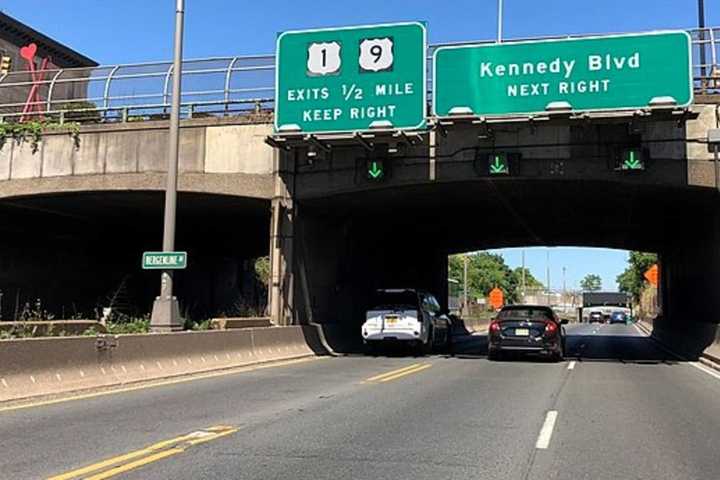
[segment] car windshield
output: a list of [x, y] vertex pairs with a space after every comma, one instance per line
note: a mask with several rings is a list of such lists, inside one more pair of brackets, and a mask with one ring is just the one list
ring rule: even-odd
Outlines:
[[535, 308], [529, 307], [527, 308], [514, 308], [501, 310], [497, 317], [500, 319], [509, 319], [511, 318], [516, 319], [539, 320], [550, 320], [554, 318], [552, 314], [548, 309], [542, 308]]
[[418, 306], [417, 294], [413, 291], [409, 290], [404, 290], [402, 291], [379, 291], [375, 292], [373, 299], [371, 303], [373, 310], [402, 308], [416, 309]]

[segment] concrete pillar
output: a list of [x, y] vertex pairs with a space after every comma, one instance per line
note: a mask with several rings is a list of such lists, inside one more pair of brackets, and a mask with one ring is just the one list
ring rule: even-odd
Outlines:
[[270, 275], [268, 292], [269, 298], [269, 306], [271, 321], [277, 325], [289, 325], [294, 323], [294, 271], [293, 254], [295, 214], [291, 190], [293, 171], [287, 167], [292, 167], [294, 163], [285, 152], [275, 149], [273, 158], [275, 186], [274, 196], [271, 203], [270, 244]]

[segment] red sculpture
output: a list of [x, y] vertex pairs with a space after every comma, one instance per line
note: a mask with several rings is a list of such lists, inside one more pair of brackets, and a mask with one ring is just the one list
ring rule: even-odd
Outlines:
[[32, 85], [25, 104], [20, 121], [22, 122], [30, 118], [34, 115], [39, 116], [42, 120], [43, 102], [40, 96], [40, 88], [45, 78], [48, 62], [48, 58], [43, 58], [39, 70], [35, 70], [35, 64], [34, 60], [37, 52], [37, 46], [34, 42], [20, 49], [20, 56], [25, 59], [28, 65], [28, 70], [30, 71], [33, 84]]

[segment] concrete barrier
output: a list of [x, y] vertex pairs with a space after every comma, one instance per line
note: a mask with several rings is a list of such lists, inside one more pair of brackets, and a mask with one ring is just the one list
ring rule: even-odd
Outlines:
[[68, 337], [36, 338], [0, 341], [0, 402], [43, 396], [64, 394], [75, 391], [101, 388], [230, 368], [261, 362], [304, 357], [324, 353], [318, 347], [312, 327], [273, 327], [222, 331], [184, 332], [179, 333], [88, 337]]
[[237, 329], [244, 328], [268, 327], [273, 326], [269, 317], [248, 317], [244, 318], [217, 318], [211, 320], [211, 328], [214, 330]]

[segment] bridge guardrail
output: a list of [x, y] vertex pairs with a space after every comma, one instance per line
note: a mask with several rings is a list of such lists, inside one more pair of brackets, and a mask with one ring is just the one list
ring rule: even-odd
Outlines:
[[[61, 123], [71, 121], [95, 123], [104, 122], [164, 119], [169, 115], [172, 78], [172, 62], [150, 62], [146, 63], [79, 68], [46, 70], [37, 75], [44, 79], [34, 83], [28, 71], [11, 72], [0, 77], [0, 122], [42, 117]], [[254, 55], [250, 56], [216, 57], [183, 61], [181, 116], [187, 118], [202, 116], [220, 116], [272, 110], [274, 101], [275, 61], [274, 55]], [[693, 71], [696, 94], [720, 94], [720, 27], [689, 30], [693, 43]], [[23, 113], [30, 90], [36, 83], [41, 99], [32, 104], [40, 108], [31, 114]], [[589, 35], [571, 35], [547, 37], [510, 39], [505, 42], [560, 38], [575, 38]], [[494, 41], [467, 41], [453, 44], [473, 44], [494, 43]], [[429, 47], [430, 57], [435, 48], [448, 44], [436, 44]], [[428, 84], [428, 100], [433, 87]], [[432, 62], [428, 62], [428, 68], [432, 70]]]

